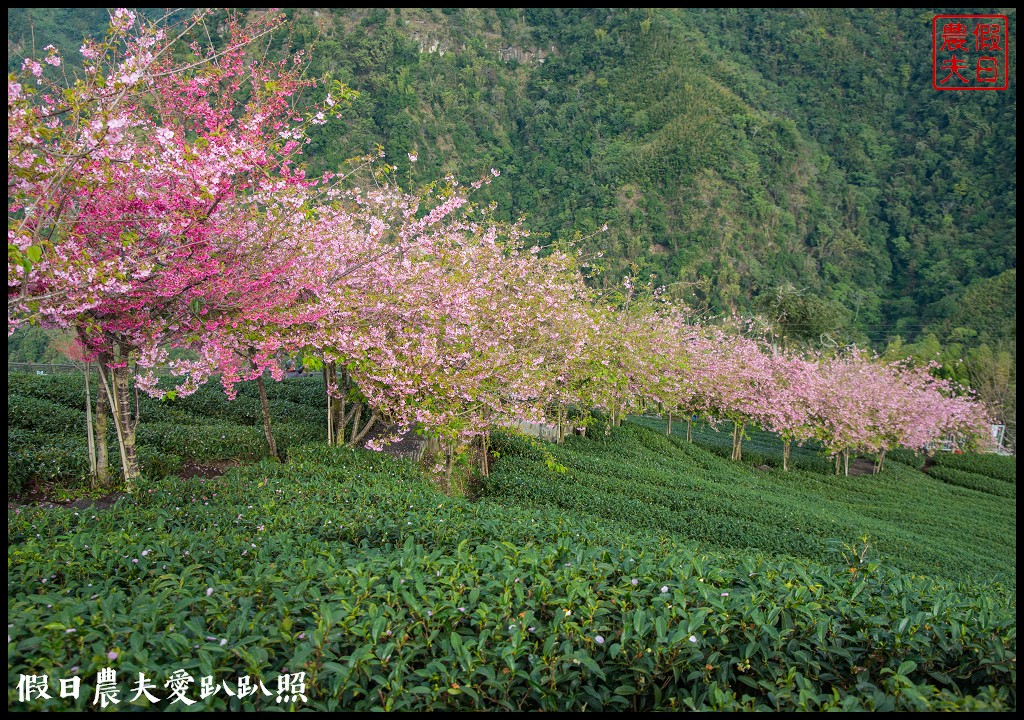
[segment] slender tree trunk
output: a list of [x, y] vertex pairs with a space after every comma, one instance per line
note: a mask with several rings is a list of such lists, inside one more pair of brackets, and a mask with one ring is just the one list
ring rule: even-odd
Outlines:
[[671, 436], [672, 430], [672, 414], [670, 410], [667, 415], [666, 436]]
[[843, 451], [844, 463], [845, 468], [844, 471], [844, 475], [848, 477], [849, 475], [849, 449]]
[[130, 388], [130, 372], [127, 366], [114, 368], [114, 377], [116, 408], [116, 417], [120, 418], [121, 437], [123, 446], [123, 459], [125, 471], [125, 488], [127, 493], [133, 493], [141, 476], [137, 453], [136, 440], [136, 429], [131, 409]]
[[280, 461], [274, 438], [272, 432], [269, 404], [264, 380], [261, 374], [256, 380], [260, 399], [265, 437], [269, 449], [270, 457], [276, 460]]
[[108, 452], [108, 421], [109, 411], [108, 396], [104, 391], [105, 375], [107, 368], [107, 354], [100, 354], [97, 360], [98, 372], [101, 383], [98, 389], [95, 404], [96, 469], [96, 483], [101, 488], [107, 488], [110, 484], [110, 474]]
[[[126, 418], [126, 412], [130, 414], [127, 395], [127, 367], [117, 367], [110, 370], [110, 376], [109, 383], [104, 372], [101, 377], [111, 411], [117, 435], [126, 492], [133, 493], [139, 474], [137, 459], [135, 455], [134, 432], [129, 418]], [[119, 357], [115, 346], [114, 362], [118, 361]], [[129, 431], [132, 436], [130, 445], [128, 439]]]
[[357, 446], [359, 442], [361, 442], [374, 425], [378, 419], [378, 415], [376, 411], [371, 411], [370, 417], [367, 423], [362, 430], [355, 434], [358, 424], [353, 424], [353, 431], [354, 437], [351, 444], [353, 447]]
[[879, 474], [883, 468], [884, 459], [886, 454], [886, 449], [883, 448], [878, 455], [875, 470], [875, 474]]
[[90, 485], [93, 490], [97, 487], [97, 461], [93, 422], [91, 392], [90, 382], [91, 370], [91, 362], [85, 363], [85, 382], [86, 398], [85, 402], [87, 433], [87, 441], [90, 471]]
[[836, 456], [836, 460], [835, 475], [838, 476], [840, 475], [841, 461], [841, 453], [837, 452]]
[[453, 446], [450, 441], [445, 445], [446, 463], [443, 487], [442, 489], [445, 494], [451, 496], [451, 478], [453, 466], [453, 459], [454, 455], [453, 450]]
[[489, 437], [489, 432], [485, 431], [481, 437], [482, 453], [482, 473], [484, 477], [489, 477], [489, 461], [488, 457]]
[[736, 461], [739, 459], [739, 455], [738, 451], [739, 443], [740, 425], [734, 421], [733, 444], [731, 460]]
[[350, 437], [349, 445], [354, 447], [356, 443], [356, 435], [358, 430], [361, 417], [362, 404], [358, 403], [355, 408], [355, 416]]
[[737, 438], [736, 453], [736, 460], [741, 462], [742, 458], [742, 445], [744, 428], [745, 424], [740, 422], [739, 429]]
[[333, 407], [332, 397], [330, 393], [330, 387], [328, 371], [328, 367], [329, 363], [324, 362], [322, 369], [322, 373], [327, 404], [327, 444], [329, 447], [335, 445], [335, 429], [333, 426]]
[[565, 435], [564, 428], [565, 416], [566, 414], [563, 406], [559, 405], [557, 413], [557, 444], [564, 444], [564, 439]]
[[[347, 422], [345, 407], [348, 391], [348, 378], [347, 368], [343, 367], [341, 383], [339, 388], [340, 394], [340, 398], [335, 399], [333, 404], [334, 414], [333, 424], [336, 429], [336, 440], [335, 444], [339, 445], [343, 444]], [[337, 373], [336, 366], [332, 363], [334, 375], [336, 380]], [[341, 442], [337, 442], [337, 438], [341, 438]]]
[[790, 456], [791, 444], [790, 440], [786, 439], [784, 440], [783, 457], [783, 467], [784, 471], [788, 471], [788, 461]]
[[687, 421], [687, 441], [692, 443], [692, 415], [688, 414]]

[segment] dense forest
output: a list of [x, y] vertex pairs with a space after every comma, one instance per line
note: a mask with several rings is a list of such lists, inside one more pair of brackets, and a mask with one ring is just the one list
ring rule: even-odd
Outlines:
[[[580, 241], [593, 262], [594, 282], [615, 288], [626, 273], [660, 286], [707, 314], [756, 312], [790, 342], [839, 345], [853, 341], [896, 356], [940, 357], [946, 374], [971, 383], [1003, 408], [1003, 421], [1015, 425], [1015, 170], [1016, 88], [1012, 45], [1010, 89], [1000, 92], [940, 92], [932, 89], [932, 17], [937, 11], [914, 9], [777, 10], [779, 9], [387, 9], [289, 10], [288, 37], [276, 38], [272, 50], [306, 49], [313, 57], [312, 70], [360, 91], [343, 125], [315, 135], [306, 155], [313, 172], [336, 168], [347, 158], [383, 147], [401, 185], [412, 187], [451, 174], [466, 179], [496, 167], [502, 176], [483, 193], [507, 219], [522, 216], [544, 245]], [[96, 9], [14, 9], [9, 11], [9, 65], [53, 42], [73, 56], [83, 36], [101, 33], [108, 18]]]

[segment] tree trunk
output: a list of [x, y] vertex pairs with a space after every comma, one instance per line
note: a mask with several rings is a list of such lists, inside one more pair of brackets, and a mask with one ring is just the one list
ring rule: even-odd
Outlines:
[[335, 429], [333, 426], [333, 406], [332, 397], [330, 393], [330, 387], [328, 371], [328, 363], [324, 362], [322, 369], [322, 374], [324, 385], [327, 404], [327, 444], [329, 447], [335, 445]]
[[96, 446], [94, 432], [90, 383], [91, 369], [91, 363], [87, 362], [85, 366], [85, 381], [86, 399], [85, 404], [87, 432], [87, 441], [90, 471], [90, 485], [92, 489], [96, 488], [98, 483], [97, 472], [97, 463]]
[[884, 459], [886, 454], [886, 449], [882, 449], [878, 455], [874, 474], [878, 474], [882, 471]]
[[840, 475], [841, 459], [841, 453], [837, 452], [836, 456], [836, 462], [835, 475], [838, 476]]
[[783, 457], [783, 467], [784, 471], [788, 471], [788, 462], [790, 455], [791, 445], [791, 441], [787, 439], [784, 440]]
[[[110, 381], [101, 373], [101, 377], [111, 410], [118, 438], [118, 444], [121, 458], [125, 492], [133, 493], [140, 475], [136, 451], [134, 426], [130, 416], [131, 412], [128, 395], [129, 376], [127, 366], [112, 368]], [[114, 363], [120, 360], [117, 346], [115, 344]]]
[[564, 433], [565, 410], [563, 406], [559, 405], [557, 417], [557, 444], [564, 444], [565, 431]]
[[[347, 419], [345, 409], [348, 391], [348, 375], [347, 370], [344, 366], [342, 369], [342, 379], [339, 387], [340, 397], [335, 399], [333, 405], [333, 409], [334, 415], [332, 423], [336, 429], [335, 434], [335, 444], [338, 445], [344, 444], [345, 430], [347, 423]], [[337, 371], [336, 366], [332, 362], [333, 374], [336, 381], [337, 378]], [[341, 438], [340, 443], [337, 438]]]
[[848, 477], [849, 475], [849, 449], [844, 450], [843, 457], [844, 455], [844, 475]]
[[110, 475], [108, 451], [108, 420], [109, 412], [108, 397], [104, 390], [107, 356], [101, 353], [97, 360], [98, 372], [101, 383], [98, 389], [95, 404], [95, 418], [96, 458], [96, 483], [101, 488], [107, 488], [110, 484]]
[[362, 430], [355, 434], [359, 424], [353, 424], [353, 433], [354, 437], [351, 444], [354, 447], [358, 445], [363, 439], [374, 425], [378, 418], [377, 411], [371, 411], [371, 415], [367, 423]]
[[732, 460], [737, 461], [741, 461], [741, 447], [743, 430], [744, 424], [734, 422], [733, 445]]
[[489, 461], [488, 456], [489, 436], [489, 432], [485, 431], [481, 437], [482, 453], [482, 473], [484, 477], [489, 477]]
[[687, 422], [687, 441], [692, 443], [692, 415], [688, 415]]
[[280, 461], [274, 438], [272, 432], [269, 404], [265, 385], [262, 374], [256, 380], [260, 399], [265, 437], [269, 449], [270, 457], [276, 460]]
[[445, 494], [451, 496], [451, 478], [453, 466], [454, 450], [453, 445], [449, 442], [445, 445], [446, 463], [443, 487], [442, 489]]
[[355, 406], [355, 415], [351, 433], [349, 445], [354, 447], [356, 442], [356, 435], [358, 430], [361, 417], [362, 406], [361, 402]]
[[667, 417], [666, 436], [671, 436], [672, 430], [672, 413], [668, 411]]
[[[325, 390], [328, 401], [327, 409], [328, 415], [328, 444], [332, 446], [339, 446], [345, 444], [346, 436], [345, 399], [347, 395], [348, 378], [346, 370], [342, 369], [342, 384], [338, 382], [337, 362], [324, 362], [324, 374]], [[329, 392], [332, 387], [340, 397], [336, 397]]]
[[130, 372], [127, 366], [114, 368], [115, 400], [117, 404], [115, 417], [120, 417], [121, 437], [123, 448], [123, 458], [125, 473], [125, 491], [132, 494], [135, 490], [137, 482], [141, 476], [137, 453], [136, 440], [136, 428], [131, 408], [130, 389]]

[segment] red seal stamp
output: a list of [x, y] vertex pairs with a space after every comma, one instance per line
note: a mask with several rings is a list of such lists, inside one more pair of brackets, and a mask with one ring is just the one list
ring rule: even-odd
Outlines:
[[933, 16], [933, 88], [937, 90], [1005, 90], [1009, 87], [1008, 17], [1004, 15], [943, 15]]

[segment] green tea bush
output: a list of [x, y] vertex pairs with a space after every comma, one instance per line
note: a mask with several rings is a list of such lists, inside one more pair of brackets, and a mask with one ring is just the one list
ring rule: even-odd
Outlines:
[[71, 435], [55, 435], [8, 428], [8, 498], [19, 497], [30, 480], [43, 481], [63, 480], [80, 481], [88, 478], [89, 472], [88, 452], [85, 438]]
[[192, 395], [174, 400], [173, 406], [190, 415], [203, 416], [229, 422], [251, 426], [262, 420], [259, 398], [238, 396], [235, 400], [228, 400], [220, 388], [207, 385]]
[[[147, 399], [148, 406], [143, 409], [157, 416], [166, 407], [193, 417], [217, 420], [243, 425], [262, 425], [262, 410], [255, 381], [237, 384], [237, 398], [229, 401], [219, 383], [211, 382], [191, 395], [168, 401]], [[289, 378], [277, 384], [268, 378], [265, 379], [272, 424], [283, 422], [300, 422], [308, 424], [326, 424], [326, 408], [322, 383], [316, 380]]]
[[[781, 468], [783, 464], [783, 444], [781, 439], [752, 425], [744, 427], [744, 440], [742, 446], [743, 463], [752, 467], [767, 465], [773, 468]], [[731, 459], [733, 424], [726, 420], [714, 427], [703, 420], [697, 420], [691, 425], [693, 442], [721, 458]], [[792, 444], [789, 468], [828, 474], [834, 472], [834, 461], [822, 455], [818, 444], [812, 441]], [[652, 429], [664, 437], [666, 421], [656, 417], [641, 416], [630, 418], [628, 424]], [[690, 444], [686, 439], [686, 419], [674, 418], [672, 434], [669, 438], [673, 444], [680, 447]]]
[[1015, 485], [999, 479], [995, 479], [987, 475], [955, 469], [946, 465], [936, 465], [929, 469], [929, 474], [945, 483], [975, 490], [997, 496], [1015, 499], [1016, 493]]
[[[266, 384], [268, 397], [271, 401], [278, 400], [293, 403], [311, 408], [322, 408], [326, 416], [326, 400], [323, 382], [319, 375], [314, 374], [309, 377], [287, 378], [280, 382], [271, 382], [268, 376]], [[247, 383], [245, 392], [258, 393], [255, 383]]]
[[[481, 497], [513, 506], [546, 506], [615, 523], [632, 530], [647, 528], [714, 547], [754, 548], [827, 560], [832, 539], [871, 534], [877, 552], [905, 570], [947, 577], [999, 578], [1015, 583], [1015, 508], [999, 497], [977, 494], [965, 499], [963, 490], [928, 477], [899, 463], [890, 463], [880, 475], [848, 477], [802, 470], [754, 472], [744, 463], [735, 463], [695, 443], [664, 435], [632, 423], [592, 439], [568, 438], [564, 446], [546, 445], [562, 472], [554, 471], [533, 452], [520, 454], [523, 442], [496, 438], [494, 444], [504, 452], [480, 490]], [[966, 536], [982, 542], [963, 543]]]
[[965, 453], [961, 454], [945, 452], [937, 452], [934, 457], [934, 461], [938, 466], [956, 469], [987, 476], [991, 478], [1015, 485], [1016, 481], [1016, 471], [1015, 456], [1003, 456], [992, 453], [979, 454], [975, 453]]
[[904, 448], [896, 448], [887, 452], [886, 456], [885, 463], [897, 462], [915, 469], [922, 469], [926, 456], [924, 453], [917, 452]]
[[82, 405], [76, 410], [47, 399], [17, 394], [8, 391], [8, 426], [57, 435], [71, 434], [86, 437], [86, 422], [84, 408], [84, 394], [82, 398]]
[[[71, 409], [84, 411], [85, 403], [84, 373], [61, 373], [45, 375], [23, 372], [8, 372], [8, 393], [42, 399]], [[97, 376], [94, 371], [92, 390], [94, 398], [99, 388]]]
[[[326, 407], [312, 406], [286, 400], [278, 400], [269, 401], [269, 407], [272, 424], [295, 423], [318, 426], [323, 428], [323, 433], [326, 434], [326, 422], [327, 418]], [[261, 415], [258, 425], [262, 423]]]
[[162, 452], [155, 448], [144, 446], [139, 446], [138, 451], [139, 462], [147, 478], [151, 480], [177, 474], [181, 469], [183, 462], [182, 457], [174, 453]]
[[[9, 515], [9, 708], [30, 710], [89, 709], [98, 670], [111, 666], [122, 683], [122, 708], [149, 706], [145, 699], [130, 704], [129, 686], [142, 671], [156, 685], [157, 709], [173, 709], [163, 685], [173, 671], [183, 669], [197, 681], [186, 693], [204, 710], [273, 709], [279, 674], [305, 672], [306, 699], [293, 705], [323, 711], [524, 710], [1015, 710], [1015, 595], [999, 585], [928, 580], [887, 567], [854, 543], [823, 564], [751, 552], [712, 553], [644, 529], [624, 528], [575, 513], [445, 498], [410, 465], [361, 451], [295, 446], [289, 463], [236, 468], [218, 479], [157, 480], [108, 511], [23, 510]], [[80, 698], [17, 702], [16, 684], [22, 674], [83, 678]], [[206, 675], [231, 684], [243, 674], [260, 678], [273, 696], [230, 697], [223, 692], [199, 700], [198, 679]]]
[[195, 426], [182, 425], [178, 423], [151, 422], [140, 425], [137, 432], [138, 443], [164, 453], [170, 453], [198, 461], [212, 461], [232, 459], [250, 460], [264, 456], [267, 451], [262, 428], [225, 423]]
[[[139, 396], [138, 453], [143, 472], [150, 477], [177, 473], [185, 461], [201, 463], [257, 459], [268, 455], [255, 383], [242, 383], [253, 396], [240, 397], [237, 406], [227, 399], [219, 385], [203, 387], [193, 396], [184, 398]], [[88, 458], [85, 439], [84, 386], [81, 374], [39, 375], [9, 372], [8, 416], [9, 420], [8, 498], [20, 497], [29, 481], [79, 483], [88, 476]], [[293, 386], [270, 401], [272, 425], [280, 454], [286, 455], [290, 447], [320, 438], [324, 435], [326, 411], [318, 406], [302, 405], [288, 398], [311, 398], [324, 391], [318, 380], [289, 380]], [[112, 420], [107, 423], [112, 473], [120, 474], [116, 433]], [[171, 386], [166, 378], [160, 383]]]

